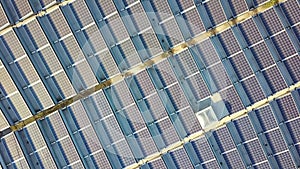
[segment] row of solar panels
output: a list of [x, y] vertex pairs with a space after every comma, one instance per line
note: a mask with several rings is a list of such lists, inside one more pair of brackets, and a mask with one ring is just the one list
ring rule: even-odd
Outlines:
[[[109, 164], [109, 160], [120, 157], [120, 164], [114, 164], [124, 167], [135, 162], [134, 157], [139, 158], [149, 155], [189, 134], [201, 129], [185, 96], [186, 89], [178, 82], [177, 77], [180, 72], [193, 92], [195, 100], [199, 101], [208, 97], [212, 91], [205, 83], [197, 64], [192, 58], [193, 50], [188, 50], [174, 57], [175, 62], [182, 68], [181, 72], [171, 66], [174, 62], [165, 61], [155, 66], [154, 70], [144, 71], [136, 76], [99, 93], [85, 101], [75, 103], [72, 107], [61, 111], [61, 116], [57, 113], [36, 124], [31, 125], [18, 134], [5, 137], [2, 145], [8, 154], [4, 160], [11, 162], [9, 166], [18, 166], [34, 165], [34, 160], [38, 161], [37, 166], [42, 165], [46, 168], [50, 168], [55, 165], [54, 160], [59, 161], [60, 167], [69, 165], [75, 168], [79, 165], [91, 166]], [[7, 49], [7, 54], [1, 57], [5, 63], [7, 68], [2, 68], [3, 75], [9, 78], [8, 71], [17, 85], [12, 85], [12, 80], [1, 81], [3, 93], [8, 96], [2, 104], [6, 112], [12, 112], [11, 117], [12, 124], [21, 119], [31, 115], [30, 111], [36, 112], [54, 104], [50, 97], [54, 98], [58, 101], [74, 95], [75, 93], [119, 72], [117, 66], [122, 71], [142, 61], [138, 57], [142, 54], [141, 50], [133, 51], [137, 46], [135, 31], [129, 32], [131, 39], [126, 32], [127, 24], [123, 25], [113, 4], [105, 3], [108, 7], [98, 3], [102, 16], [112, 30], [114, 40], [109, 41], [107, 37], [103, 38], [98, 30], [105, 30], [106, 25], [101, 25], [101, 19], [95, 24], [92, 17], [95, 13], [90, 14], [84, 1], [77, 1], [70, 5], [32, 22], [3, 36], [1, 50]], [[206, 68], [212, 77], [217, 89], [230, 104], [231, 113], [241, 110], [244, 106], [228, 76], [217, 52], [213, 48], [216, 43], [210, 40], [206, 40], [195, 47], [202, 53], [202, 58]], [[265, 97], [256, 77], [252, 72], [245, 55], [240, 49], [233, 30], [229, 30], [218, 36], [233, 67], [248, 95], [252, 103]], [[287, 87], [274, 61], [258, 31], [253, 20], [249, 20], [239, 25], [251, 50], [258, 59], [259, 66], [271, 87], [272, 93]], [[184, 148], [169, 153], [160, 159], [145, 166], [166, 165], [164, 164], [181, 166], [191, 159], [192, 165], [202, 164], [204, 168], [211, 165], [217, 166], [220, 157], [215, 158], [212, 151], [209, 147], [206, 140], [203, 138], [188, 145]], [[291, 43], [273, 8], [260, 16], [267, 28], [273, 42], [287, 59], [283, 61], [295, 82], [299, 77], [295, 63], [299, 63], [299, 58], [292, 46], [284, 44]], [[178, 36], [179, 28], [166, 1], [155, 1], [151, 6], [154, 11], [161, 11], [165, 14], [158, 14], [158, 19], [163, 30], [168, 36], [167, 40], [171, 47], [183, 41], [183, 36]], [[226, 127], [213, 133], [213, 135], [229, 165], [236, 164], [243, 165], [235, 144], [222, 145], [231, 137]], [[139, 25], [140, 21], [135, 21], [137, 30], [147, 30], [139, 35], [143, 44], [153, 50], [147, 51], [148, 57], [159, 53], [163, 50], [153, 33], [157, 28], [152, 29], [145, 15], [140, 19], [148, 22]], [[195, 32], [192, 37], [204, 30], [196, 7], [191, 2], [180, 6], [181, 11], [186, 9], [182, 15], [188, 21], [192, 18], [190, 29]], [[218, 1], [211, 0], [204, 3], [209, 11], [213, 11], [210, 16], [214, 24], [227, 20]], [[247, 144], [243, 144], [249, 154], [262, 149], [257, 136], [241, 136]], [[93, 46], [93, 55], [81, 50], [88, 43], [80, 43], [81, 36], [90, 38]], [[138, 2], [126, 9], [127, 12], [145, 10], [145, 4]], [[286, 147], [280, 150], [276, 158], [290, 160]], [[101, 62], [104, 70], [96, 79], [93, 73], [99, 69], [99, 64], [92, 66], [93, 61]], [[268, 165], [264, 156], [257, 159], [251, 159], [254, 165]], [[74, 23], [70, 14], [74, 12], [76, 18], [80, 20], [78, 29], [74, 26], [69, 27], [67, 23]], [[100, 143], [97, 137], [101, 136], [106, 129], [108, 142], [100, 139], [105, 151], [99, 147]], [[23, 150], [16, 143], [16, 137], [20, 143], [24, 137], [34, 147], [28, 150], [25, 140], [20, 144]], [[122, 59], [116, 60], [118, 52], [125, 56], [131, 56], [123, 64]], [[295, 1], [288, 1], [290, 7], [282, 8], [288, 11], [299, 4]], [[141, 150], [135, 150], [132, 145], [137, 144], [129, 142], [130, 138], [134, 138]], [[151, 109], [148, 114], [140, 112], [144, 104]], [[298, 111], [293, 109], [295, 115], [290, 123], [297, 124]], [[169, 97], [171, 104], [173, 108], [169, 108], [162, 97]], [[56, 157], [48, 161], [42, 160], [48, 157], [50, 152]], [[251, 124], [247, 117], [239, 120], [244, 124], [246, 120], [251, 129]], [[279, 21], [275, 27], [270, 26], [269, 22]], [[29, 100], [24, 99], [31, 107], [27, 107], [20, 93]], [[285, 144], [275, 144], [270, 135], [269, 142], [277, 146]], [[202, 25], [201, 29], [197, 31], [194, 25]], [[277, 127], [275, 138], [281, 136]], [[103, 39], [106, 39], [109, 49], [102, 47], [106, 44]], [[288, 102], [295, 106], [294, 98]], [[34, 68], [41, 69], [39, 76]], [[297, 30], [297, 20], [292, 28]], [[41, 133], [37, 134], [38, 128], [43, 132], [44, 138]], [[161, 138], [154, 137], [156, 131]], [[276, 38], [280, 39], [285, 38], [286, 42], [278, 39], [276, 44]], [[159, 78], [159, 83], [151, 84]], [[141, 123], [144, 118], [148, 124]], [[202, 149], [207, 149], [198, 151], [197, 145]], [[58, 61], [62, 60], [63, 68]], [[135, 85], [140, 86], [137, 92]], [[26, 163], [25, 158], [32, 160]], [[135, 102], [143, 99], [143, 103]], [[80, 75], [76, 76], [75, 69]], [[237, 7], [237, 11], [244, 11]], [[53, 55], [60, 55], [56, 59]], [[24, 91], [17, 92], [17, 88]], [[68, 78], [73, 77], [70, 83]], [[160, 7], [167, 7], [162, 9], [156, 9]], [[218, 133], [225, 134], [220, 137]], [[49, 85], [44, 85], [46, 80]], [[89, 118], [94, 122], [89, 123]], [[131, 124], [126, 124], [127, 119]], [[154, 3], [166, 3], [164, 5]], [[158, 89], [164, 89], [165, 93]], [[180, 129], [183, 124], [184, 130]], [[51, 147], [48, 151], [47, 145]], [[283, 162], [283, 164], [294, 164]]]

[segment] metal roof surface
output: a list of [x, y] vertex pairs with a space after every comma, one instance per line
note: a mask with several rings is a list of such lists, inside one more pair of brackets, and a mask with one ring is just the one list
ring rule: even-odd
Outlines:
[[0, 11], [0, 158], [0, 168], [50, 168], [140, 168], [144, 169], [159, 168], [195, 168], [199, 169], [226, 168], [300, 168], [300, 162], [300, 42], [300, 0], [149, 0], [67, 0], [63, 1], [45, 0], [1, 0]]

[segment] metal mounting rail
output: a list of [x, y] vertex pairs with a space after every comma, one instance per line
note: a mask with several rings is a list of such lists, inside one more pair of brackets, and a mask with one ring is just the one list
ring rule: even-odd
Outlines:
[[[1, 131], [0, 132], [0, 138], [12, 132], [20, 130], [29, 124], [42, 119], [58, 110], [63, 108], [75, 102], [85, 98], [96, 92], [119, 82], [126, 78], [138, 73], [153, 65], [163, 61], [167, 58], [179, 53], [185, 50], [189, 47], [197, 44], [209, 38], [227, 30], [236, 25], [254, 16], [267, 10], [280, 3], [287, 1], [288, 0], [271, 0], [266, 3], [259, 6], [232, 19], [220, 24], [213, 28], [207, 31], [202, 33], [194, 38], [186, 42], [182, 43], [163, 53], [146, 61], [135, 66], [121, 74], [119, 74], [86, 90], [83, 91], [72, 97], [62, 101], [61, 102], [30, 117], [24, 120], [20, 121], [13, 125]], [[264, 105], [268, 103], [270, 99], [272, 100], [284, 95], [290, 92], [290, 89], [294, 90], [300, 86], [300, 83], [296, 83], [298, 84], [292, 86], [277, 93], [263, 100], [256, 103], [244, 110], [231, 115], [231, 116], [226, 117], [220, 121], [220, 124], [224, 124], [229, 119], [234, 119], [241, 116], [240, 114], [246, 114], [250, 110], [257, 108]], [[66, 5], [76, 0], [67, 0], [60, 3], [54, 5], [47, 9], [41, 14], [37, 14], [33, 16], [26, 18], [23, 22], [19, 22], [18, 24], [5, 29], [0, 31], [0, 36], [7, 29], [11, 29], [15, 27], [21, 26], [20, 23], [26, 24], [31, 20], [43, 14], [52, 12], [53, 11], [61, 6]], [[159, 152], [154, 155], [144, 159], [130, 167], [128, 168], [135, 168], [145, 163], [145, 159], [150, 160], [166, 151], [164, 149], [163, 152]], [[204, 131], [200, 131], [199, 133], [192, 135], [185, 139], [197, 138], [202, 135], [203, 135]], [[171, 146], [168, 151], [172, 149], [182, 145], [184, 141], [181, 141]]]

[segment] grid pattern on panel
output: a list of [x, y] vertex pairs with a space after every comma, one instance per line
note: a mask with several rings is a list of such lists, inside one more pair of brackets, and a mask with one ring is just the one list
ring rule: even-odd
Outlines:
[[60, 9], [58, 9], [52, 12], [48, 15], [51, 22], [55, 28], [54, 28], [56, 32], [59, 37], [60, 38], [65, 36], [71, 33], [71, 30]]
[[170, 152], [170, 154], [172, 157], [175, 163], [176, 167], [181, 168], [192, 169], [193, 167], [185, 150], [186, 149], [180, 148], [182, 149], [173, 150], [175, 151]]
[[[149, 58], [154, 56], [160, 53], [162, 53], [162, 48], [161, 48], [158, 40], [157, 39], [156, 35], [152, 29], [151, 29], [144, 32], [143, 33], [139, 35], [141, 39], [145, 48], [144, 50], [150, 54], [146, 56], [150, 57]], [[143, 51], [141, 51], [139, 52], [143, 54]]]
[[129, 8], [129, 12], [130, 16], [133, 20], [135, 26], [138, 32], [139, 32], [151, 26], [141, 4], [139, 3]]
[[194, 133], [198, 132], [202, 129], [201, 128], [200, 124], [195, 115], [192, 109], [190, 108], [182, 110], [178, 113], [179, 119], [177, 120], [180, 120], [183, 124], [188, 135]]
[[253, 140], [255, 141], [252, 141], [248, 143], [244, 144], [246, 150], [249, 155], [251, 160], [253, 163], [257, 163], [267, 160], [265, 156], [262, 148], [258, 140]]
[[219, 63], [209, 68], [208, 69], [209, 75], [210, 73], [211, 78], [208, 83], [210, 83], [215, 84], [218, 90], [220, 90], [230, 85], [231, 83], [228, 77], [225, 69], [222, 64], [223, 63]]
[[228, 153], [224, 154], [224, 159], [225, 159], [227, 163], [229, 168], [245, 168], [243, 164], [242, 160], [238, 152], [239, 151], [234, 150], [236, 151], [232, 151]]
[[124, 0], [125, 5], [127, 6], [139, 0]]
[[276, 160], [279, 164], [280, 168], [295, 168], [295, 166], [293, 162], [292, 158], [289, 152], [285, 152], [276, 156], [275, 157]]
[[104, 70], [104, 72], [108, 75], [106, 76], [110, 77], [119, 73], [119, 71], [115, 62], [111, 54], [108, 50], [105, 51], [95, 56], [97, 59], [99, 63], [99, 67], [101, 66]]
[[230, 58], [230, 61], [239, 79], [242, 79], [247, 77], [251, 75], [252, 73], [252, 71], [248, 62], [246, 59], [244, 54], [242, 53], [240, 53], [235, 56]]
[[297, 0], [290, 0], [292, 1], [288, 1], [282, 4], [281, 6], [285, 15], [288, 19], [291, 25], [293, 25], [299, 22], [300, 22], [300, 13], [297, 11], [300, 11], [300, 9], [299, 0], [297, 4]]
[[263, 162], [265, 163], [261, 163], [252, 167], [254, 167], [254, 169], [271, 169], [271, 168], [268, 162]]
[[41, 148], [46, 146], [46, 144], [39, 129], [39, 128], [36, 123], [35, 123], [27, 127], [26, 128], [27, 133], [28, 132], [30, 140], [34, 143], [33, 144], [34, 150], [37, 150]]
[[27, 106], [20, 93], [17, 93], [10, 97], [10, 99], [16, 110], [19, 114], [22, 119], [23, 119], [30, 116], [31, 114]]
[[300, 59], [299, 55], [292, 57], [284, 61], [285, 65], [287, 68], [294, 82], [299, 82], [300, 80], [300, 73], [299, 69], [300, 65]]
[[242, 1], [238, 0], [230, 0], [229, 3], [231, 7], [234, 14], [235, 15], [237, 15], [247, 11], [248, 10], [246, 2], [243, 0]]
[[227, 20], [226, 19], [224, 12], [222, 8], [219, 0], [211, 0], [205, 3], [205, 7], [212, 22], [213, 26], [217, 25]]
[[54, 76], [56, 83], [57, 81], [58, 86], [62, 92], [62, 94], [63, 94], [65, 98], [67, 98], [74, 95], [75, 93], [74, 89], [73, 89], [72, 85], [68, 79], [67, 75], [63, 72], [60, 73]]
[[166, 146], [170, 145], [180, 140], [179, 139], [179, 138], [176, 132], [174, 127], [169, 118], [167, 118], [163, 120], [156, 123], [157, 126], [160, 132], [160, 136], [162, 137], [164, 141]]
[[134, 67], [132, 66], [136, 65], [141, 62], [141, 61], [135, 48], [131, 40], [127, 40], [119, 45], [120, 49], [120, 50], [122, 54], [123, 59], [120, 64], [119, 67], [123, 67], [128, 64], [129, 66], [127, 67]]
[[127, 38], [128, 38], [128, 34], [124, 25], [119, 15], [117, 14], [116, 14], [112, 16], [107, 19], [107, 23], [109, 24], [105, 26], [110, 26], [108, 27], [115, 38], [116, 42], [119, 42]]
[[[112, 112], [112, 111], [108, 102], [104, 95], [103, 91], [101, 91], [92, 96], [91, 97], [95, 103], [95, 107], [98, 109], [98, 113], [100, 116], [100, 118], [106, 117], [107, 116], [113, 113]], [[95, 119], [93, 120], [97, 120], [99, 119]]]
[[141, 92], [143, 97], [147, 96], [155, 92], [156, 91], [152, 82], [151, 81], [151, 80], [146, 70], [143, 71], [139, 73], [135, 76], [134, 77], [139, 89], [140, 89]]
[[62, 138], [63, 137], [67, 135], [68, 135], [67, 129], [66, 129], [62, 120], [59, 114], [60, 113], [56, 113], [52, 115], [51, 114], [48, 118], [51, 124], [51, 131], [52, 129], [55, 133], [56, 138], [57, 137], [56, 139]]
[[81, 130], [82, 136], [83, 134], [84, 139], [86, 142], [87, 146], [90, 151], [91, 152], [95, 152], [101, 149], [101, 145], [95, 132], [93, 128], [91, 127], [89, 127], [83, 130]]
[[261, 14], [260, 13], [261, 18], [265, 25], [267, 30], [268, 31], [270, 35], [272, 35], [282, 30], [283, 30], [283, 26], [280, 21], [274, 9], [270, 9], [265, 12]]
[[200, 51], [201, 57], [201, 58], [206, 66], [212, 65], [213, 64], [219, 61], [220, 61], [215, 49], [214, 48], [212, 44], [210, 39], [207, 39], [200, 43], [201, 44], [196, 45], [199, 51]]
[[249, 44], [247, 45], [252, 45], [262, 40], [262, 38], [257, 27], [256, 26], [256, 25], [253, 20], [254, 19], [249, 19], [245, 21], [240, 24], [239, 23], [239, 27], [243, 36], [246, 40], [246, 42]]
[[177, 110], [187, 107], [189, 105], [187, 100], [179, 84], [178, 83], [172, 86], [167, 88], [166, 91], [169, 96], [172, 103], [172, 104], [176, 110]]
[[299, 42], [300, 40], [300, 25], [295, 25], [297, 26], [293, 27], [293, 30], [296, 35], [296, 37], [298, 37]]
[[112, 94], [113, 99], [112, 101], [114, 102], [120, 100], [121, 102], [121, 106], [124, 107], [129, 105], [133, 103], [134, 103], [134, 101], [126, 84], [125, 81], [123, 81], [117, 84], [112, 87], [114, 89]]
[[145, 99], [146, 104], [150, 111], [152, 116], [153, 116], [154, 120], [157, 120], [167, 116], [167, 114], [164, 108], [164, 106], [162, 102], [161, 102], [159, 97], [158, 94], [156, 94], [149, 97], [150, 98]]
[[221, 152], [223, 152], [234, 149], [235, 147], [234, 143], [228, 130], [227, 127], [224, 127], [214, 131], [213, 134], [215, 137], [218, 144], [220, 148]]
[[74, 145], [69, 137], [66, 138], [62, 140], [60, 140], [59, 144], [60, 144], [64, 152], [65, 157], [68, 161], [69, 165], [70, 164], [76, 161], [80, 160], [75, 148]]
[[71, 8], [72, 6], [73, 8], [76, 12], [76, 19], [77, 17], [79, 21], [81, 25], [82, 26], [84, 26], [82, 27], [89, 25], [87, 24], [93, 23], [93, 19], [91, 15], [87, 6], [86, 5], [84, 0], [77, 0], [71, 4]]
[[283, 151], [287, 149], [285, 142], [281, 133], [278, 129], [274, 130], [273, 130], [265, 134], [267, 139], [268, 139], [270, 146], [273, 152], [274, 153], [278, 153]]
[[16, 8], [17, 11], [20, 17], [21, 18], [32, 12], [29, 2], [30, 1], [16, 0], [12, 0], [12, 2]]
[[214, 161], [211, 161], [202, 165], [204, 169], [210, 169], [214, 168], [215, 169], [219, 169], [220, 168], [218, 163], [215, 159]]
[[7, 127], [8, 127], [9, 124], [8, 123], [2, 111], [0, 109], [0, 128], [1, 130]]
[[145, 130], [140, 131], [134, 135], [134, 140], [135, 138], [138, 143], [138, 144], [141, 148], [144, 155], [144, 157], [148, 156], [158, 151], [154, 142], [152, 138], [152, 137], [147, 129], [143, 129]]
[[83, 164], [81, 163], [83, 162], [77, 162], [75, 163], [70, 166], [72, 168], [70, 169], [75, 169], [84, 168]]
[[84, 57], [84, 56], [74, 36], [69, 36], [69, 37], [63, 40], [63, 44], [65, 49], [67, 50], [68, 54], [68, 55], [72, 60], [73, 64], [74, 63], [78, 61], [83, 59]]
[[110, 116], [108, 117], [103, 120], [103, 124], [105, 125], [105, 129], [107, 133], [110, 137], [112, 143], [113, 143], [124, 138], [123, 134], [119, 125], [115, 117], [114, 116]]
[[299, 119], [292, 121], [288, 123], [287, 122], [287, 126], [289, 130], [289, 132], [290, 132], [293, 139], [294, 143], [299, 143], [300, 141], [300, 129], [299, 131], [300, 125], [300, 119]]
[[51, 47], [45, 47], [47, 48], [43, 48], [40, 52], [41, 56], [44, 61], [46, 66], [49, 68], [52, 73], [54, 73], [60, 70], [62, 70], [62, 67], [59, 61]]
[[172, 16], [173, 16], [170, 8], [167, 1], [165, 0], [158, 1], [156, 0], [150, 0], [152, 6], [154, 10], [154, 11], [158, 17], [159, 21], [160, 22]]
[[17, 62], [18, 67], [21, 68], [22, 72], [25, 74], [26, 80], [28, 80], [29, 83], [31, 83], [35, 82], [39, 80], [39, 77], [36, 71], [35, 70], [34, 66], [33, 66], [28, 57], [22, 59]]
[[158, 75], [164, 86], [167, 86], [176, 82], [176, 77], [170, 65], [167, 60], [165, 60], [155, 65]]
[[93, 154], [92, 158], [96, 161], [97, 167], [102, 167], [106, 169], [110, 169], [112, 168], [109, 162], [109, 161], [106, 156], [103, 150], [101, 150], [101, 151], [95, 154]]
[[250, 140], [256, 138], [256, 134], [250, 121], [248, 117], [249, 116], [246, 116], [244, 117], [234, 121], [234, 123], [239, 133], [239, 134], [244, 142], [248, 140]]
[[281, 58], [285, 58], [290, 56], [296, 53], [296, 51], [293, 46], [292, 42], [290, 41], [288, 36], [286, 32], [285, 31], [281, 33], [273, 37], [272, 36], [272, 40], [276, 48], [279, 53]]
[[253, 0], [254, 4], [257, 6], [264, 3], [268, 1], [269, 0]]
[[194, 6], [194, 4], [193, 0], [176, 0], [177, 3], [180, 8], [180, 10], [184, 10], [189, 8], [193, 6]]
[[5, 147], [7, 148], [7, 152], [9, 152], [9, 154], [13, 161], [14, 161], [23, 157], [24, 157], [20, 146], [14, 134], [11, 134], [4, 138], [3, 139], [2, 141], [8, 145], [12, 145], [10, 146]]
[[97, 26], [95, 25], [93, 25], [89, 27], [84, 30], [84, 32], [87, 36], [87, 40], [93, 47], [96, 53], [97, 52], [98, 52], [105, 49], [106, 47], [105, 41], [104, 40]]
[[127, 119], [130, 126], [133, 131], [134, 132], [146, 127], [145, 123], [142, 116], [141, 115], [141, 114], [138, 109], [136, 105], [131, 105], [133, 106], [128, 107], [125, 109], [124, 110], [124, 115], [126, 119]]
[[130, 148], [125, 140], [119, 142], [115, 144], [114, 145], [114, 146], [116, 149], [119, 160], [120, 158], [121, 164], [122, 162], [124, 166], [128, 166], [136, 162], [135, 159], [132, 154]]
[[30, 169], [30, 168], [28, 164], [24, 158], [19, 161], [15, 162], [15, 164], [16, 168], [29, 169]]
[[1, 27], [9, 23], [8, 19], [7, 18], [4, 10], [1, 4], [0, 7], [0, 24], [1, 22], [0, 27]]
[[164, 33], [166, 36], [167, 41], [169, 42], [170, 46], [174, 46], [184, 41], [182, 36], [181, 33], [181, 32], [176, 22], [175, 18], [173, 18], [165, 22], [161, 25], [163, 29]]
[[50, 168], [48, 169], [52, 168], [56, 168], [55, 162], [54, 162], [53, 158], [52, 158], [50, 153], [48, 149], [44, 149], [38, 152], [38, 154], [40, 159], [48, 159], [46, 160], [42, 160], [42, 164], [44, 168]]
[[76, 102], [76, 103], [70, 106], [71, 111], [72, 109], [71, 116], [73, 116], [74, 120], [78, 126], [78, 128], [82, 128], [88, 126], [90, 123], [88, 117], [82, 104], [80, 103], [82, 102]]
[[56, 0], [39, 0], [41, 3], [42, 7], [44, 7], [51, 4], [52, 3], [56, 2]]
[[1, 87], [3, 87], [5, 91], [6, 94], [9, 94], [14, 92], [18, 89], [15, 86], [15, 85], [9, 74], [6, 70], [5, 68], [1, 68], [0, 71], [0, 75], [1, 79], [4, 78], [2, 79], [7, 79], [5, 80], [1, 80]]
[[195, 75], [188, 78], [187, 81], [189, 85], [192, 89], [194, 95], [197, 101], [207, 97], [210, 96], [210, 93], [207, 86], [206, 85], [205, 81], [202, 78], [200, 73], [196, 74]]
[[24, 49], [23, 49], [21, 44], [16, 35], [14, 32], [15, 31], [9, 31], [9, 32], [5, 34], [0, 38], [2, 39], [3, 37], [3, 39], [7, 45], [7, 46], [11, 52], [11, 54], [14, 56], [12, 57], [16, 59], [18, 58], [25, 55], [25, 53]]
[[239, 51], [240, 49], [239, 45], [231, 29], [229, 29], [225, 31], [218, 35], [219, 38], [221, 43], [224, 48], [227, 55], [228, 56], [229, 56]]
[[277, 92], [287, 87], [287, 85], [284, 80], [281, 74], [281, 73], [277, 67], [278, 66], [274, 66], [264, 71], [263, 72], [264, 75], [273, 93]]
[[299, 113], [296, 106], [294, 101], [291, 95], [287, 95], [289, 96], [286, 96], [277, 100], [277, 102], [282, 114], [285, 121], [298, 117], [299, 117]]
[[276, 121], [274, 116], [273, 115], [273, 114], [269, 105], [265, 106], [257, 110], [256, 109], [256, 114], [264, 131], [266, 131], [274, 128], [277, 127]]
[[103, 17], [105, 17], [116, 11], [116, 9], [112, 0], [96, 0], [97, 3], [101, 10], [99, 11], [102, 13]]
[[27, 28], [27, 29], [30, 33], [30, 37], [36, 44], [38, 48], [39, 48], [47, 44], [48, 42], [46, 36], [44, 34], [42, 29], [39, 24], [37, 20], [34, 20], [32, 21], [27, 24], [26, 24], [25, 28]]
[[[76, 68], [86, 86], [87, 86], [87, 88], [94, 86], [97, 84], [97, 80], [90, 67], [87, 61], [86, 60], [76, 65]], [[76, 83], [75, 81], [74, 83]]]
[[235, 87], [231, 87], [227, 89], [220, 92], [220, 94], [222, 98], [225, 103], [227, 109], [230, 114], [237, 112], [240, 110], [241, 110], [245, 107], [244, 106], [238, 94], [234, 88]]
[[198, 70], [197, 66], [192, 57], [190, 52], [188, 51], [190, 50], [186, 50], [184, 51], [179, 54], [173, 57], [176, 59], [176, 60], [184, 76], [185, 77], [195, 73], [199, 71]]
[[194, 149], [195, 149], [195, 153], [196, 152], [198, 157], [199, 157], [201, 163], [214, 159], [214, 155], [210, 147], [210, 146], [205, 137], [201, 137], [200, 139], [193, 141], [190, 143], [192, 144]]
[[182, 14], [186, 24], [187, 24], [188, 27], [192, 37], [194, 37], [194, 36], [199, 34], [205, 31], [205, 28], [196, 8], [194, 8]]
[[242, 80], [242, 85], [248, 96], [252, 104], [253, 103], [254, 103], [263, 99], [264, 97], [265, 99], [265, 96], [260, 85], [259, 84], [255, 76], [253, 76], [249, 78], [243, 81]]
[[161, 169], [167, 169], [167, 168], [162, 158], [159, 158], [155, 160], [148, 163], [148, 164], [150, 167], [152, 169], [160, 168]]
[[268, 67], [274, 64], [275, 64], [275, 63], [265, 43], [263, 42], [251, 48], [252, 50], [252, 54], [253, 52], [254, 57], [261, 69]]

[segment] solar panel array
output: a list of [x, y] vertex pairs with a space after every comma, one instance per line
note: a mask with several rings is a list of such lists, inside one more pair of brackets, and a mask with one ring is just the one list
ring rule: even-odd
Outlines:
[[[192, 47], [119, 82], [50, 115], [2, 138], [0, 144], [0, 160], [1, 168], [125, 168], [203, 129], [195, 114], [210, 103], [213, 95], [220, 94], [225, 106], [223, 111], [215, 111], [219, 120], [292, 85], [299, 82], [300, 48], [300, 0], [288, 0], [280, 4]], [[123, 0], [75, 0], [75, 1], [4, 34], [0, 38], [0, 126], [2, 130], [108, 79], [156, 56], [183, 42], [266, 2], [266, 0], [231, 0], [227, 1], [215, 0], [147, 0], [141, 1]], [[141, 168], [278, 168], [300, 168], [300, 90], [298, 89], [283, 97], [279, 98], [239, 119], [228, 123], [221, 128], [208, 132], [201, 138], [188, 142], [184, 146], [165, 153], [160, 157], [144, 163]], [[1, 0], [0, 13], [0, 29], [19, 22], [27, 17], [40, 12], [58, 3], [53, 0]]]

